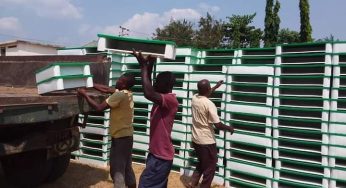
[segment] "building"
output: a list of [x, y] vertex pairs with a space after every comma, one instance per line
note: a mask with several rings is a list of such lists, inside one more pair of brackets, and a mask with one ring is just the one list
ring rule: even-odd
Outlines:
[[28, 41], [22, 40], [12, 40], [14, 41], [10, 41], [0, 42], [0, 55], [3, 56], [24, 56], [45, 55], [56, 55], [57, 53], [57, 49], [62, 47], [60, 46], [54, 45]]

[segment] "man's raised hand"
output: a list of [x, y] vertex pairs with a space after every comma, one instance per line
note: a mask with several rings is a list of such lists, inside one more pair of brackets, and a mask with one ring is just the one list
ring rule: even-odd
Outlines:
[[134, 48], [132, 54], [132, 56], [133, 54], [136, 58], [141, 68], [142, 68], [146, 67], [145, 68], [149, 65], [148, 62], [150, 62], [151, 58], [152, 59], [151, 55], [150, 55], [146, 57], [143, 56], [141, 52], [142, 51], [138, 51], [138, 53]]
[[80, 96], [85, 96], [87, 93], [85, 88], [78, 88], [77, 90], [77, 94]]
[[219, 80], [215, 86], [217, 88], [218, 88], [225, 82], [223, 80]]

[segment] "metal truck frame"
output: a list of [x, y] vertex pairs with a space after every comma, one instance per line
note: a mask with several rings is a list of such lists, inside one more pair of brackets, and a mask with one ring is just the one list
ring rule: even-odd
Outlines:
[[[78, 149], [79, 145], [79, 124], [77, 120], [79, 113], [86, 113], [92, 110], [89, 106], [86, 101], [76, 95], [76, 91], [74, 90], [55, 92], [42, 96], [37, 94], [35, 75], [35, 71], [49, 64], [57, 61], [62, 62], [91, 62], [91, 70], [94, 77], [94, 82], [103, 84], [108, 83], [105, 79], [108, 73], [107, 69], [108, 65], [104, 61], [106, 56], [100, 55], [94, 55], [90, 56], [34, 56], [0, 57], [0, 160], [6, 178], [9, 182], [18, 186], [33, 187], [45, 182], [51, 182], [63, 175], [69, 165], [71, 152]], [[101, 101], [106, 97], [96, 92], [93, 96], [96, 100]]]

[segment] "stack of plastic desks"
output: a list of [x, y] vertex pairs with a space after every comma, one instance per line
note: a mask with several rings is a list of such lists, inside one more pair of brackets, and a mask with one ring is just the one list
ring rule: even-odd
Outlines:
[[[209, 97], [216, 105], [222, 121], [227, 125], [234, 125], [236, 132], [232, 135], [227, 132], [215, 130], [218, 153], [217, 171], [213, 183], [224, 184], [228, 187], [280, 187], [334, 188], [345, 187], [346, 183], [346, 49], [346, 43], [337, 42], [335, 43], [311, 43], [284, 45], [280, 45], [275, 48], [226, 49], [200, 50], [189, 48], [176, 48], [176, 60], [158, 59], [154, 67], [154, 75], [164, 71], [170, 71], [175, 74], [177, 81], [173, 89], [179, 102], [179, 109], [174, 121], [173, 130], [171, 135], [175, 151], [172, 169], [186, 175], [192, 175], [197, 161], [191, 141], [191, 128], [192, 124], [191, 109], [191, 99], [197, 92], [197, 82], [203, 79], [208, 79], [213, 87], [219, 80], [225, 80], [224, 84]], [[133, 88], [134, 106], [134, 134], [133, 161], [144, 164], [148, 151], [151, 102], [144, 97], [140, 79], [140, 70], [137, 60], [130, 54], [108, 54], [112, 60], [108, 85], [114, 87], [117, 79], [125, 72], [135, 74], [136, 82]], [[77, 158], [83, 161], [104, 166], [108, 164], [110, 143], [109, 126], [109, 110], [102, 113], [89, 114], [86, 128], [81, 130], [81, 141], [80, 150], [73, 153]]]
[[133, 49], [140, 51], [144, 55], [150, 55], [156, 57], [170, 59], [175, 59], [175, 49], [176, 45], [174, 42], [168, 41], [152, 40], [136, 38], [119, 36], [100, 34], [98, 34], [98, 41], [97, 50], [102, 51], [107, 51], [113, 53], [132, 53]]
[[36, 73], [36, 81], [38, 90], [38, 94], [41, 94], [54, 91], [82, 87], [93, 87], [93, 80], [92, 76], [90, 72], [90, 67], [89, 63], [81, 62], [56, 62], [40, 69]]
[[[110, 111], [106, 110], [103, 112], [89, 114], [86, 121], [87, 121], [85, 128], [80, 128], [80, 149], [72, 153], [74, 155], [75, 159], [83, 163], [92, 164], [105, 167], [109, 164], [109, 157], [111, 142], [111, 138], [109, 135], [109, 125]], [[79, 122], [82, 123], [84, 119], [84, 115], [79, 115]]]
[[[83, 163], [92, 164], [105, 167], [109, 164], [109, 158], [111, 142], [111, 138], [109, 134], [109, 125], [110, 111], [106, 110], [103, 112], [95, 112], [88, 115], [86, 126], [85, 128], [80, 128], [80, 149], [72, 153], [73, 158]], [[58, 50], [58, 55], [86, 55], [99, 54], [103, 52], [98, 51], [96, 46], [92, 47], [88, 47], [68, 48], [62, 48]], [[79, 121], [81, 124], [84, 120], [84, 117], [81, 113], [79, 116]]]
[[260, 49], [244, 49], [236, 51], [236, 56], [232, 65], [228, 66], [227, 75], [227, 94], [225, 104], [226, 123], [230, 123], [235, 129], [233, 136], [227, 131], [225, 140], [226, 144], [226, 187], [271, 187], [273, 176], [272, 153], [272, 113], [273, 91], [275, 48]]
[[[110, 119], [110, 110], [108, 109], [103, 112], [94, 112], [88, 115], [85, 128], [80, 128], [80, 135], [81, 139], [80, 144], [80, 149], [72, 153], [75, 159], [83, 163], [93, 164], [106, 167], [109, 163], [109, 159], [111, 143], [111, 137], [109, 133]], [[110, 87], [113, 81], [113, 77], [119, 77], [121, 74], [121, 67], [116, 64], [112, 63], [110, 69], [109, 82]], [[75, 49], [71, 50], [67, 48], [64, 53], [75, 53]], [[79, 117], [79, 121], [81, 124], [84, 120], [84, 115], [80, 114]], [[121, 58], [115, 58], [115, 60], [119, 60]]]
[[276, 69], [276, 76], [275, 80], [273, 125], [274, 129], [274, 148], [275, 170], [273, 187], [328, 187], [330, 175], [330, 170], [328, 166], [328, 142], [329, 138], [328, 131], [329, 110], [330, 104], [329, 97], [330, 93], [331, 73], [332, 71], [331, 62], [332, 45], [327, 43], [305, 43], [307, 44], [287, 45], [277, 46]]
[[331, 93], [331, 108], [330, 112], [329, 135], [330, 142], [329, 147], [329, 165], [331, 173], [329, 188], [341, 187], [345, 187], [346, 183], [346, 43], [333, 43], [333, 79]]
[[[233, 59], [234, 50], [204, 50], [198, 52], [198, 61], [191, 65], [192, 72], [190, 73], [189, 80], [189, 100], [191, 103], [192, 96], [197, 93], [197, 82], [203, 79], [207, 79], [210, 81], [212, 88], [219, 80], [226, 80], [225, 69], [226, 71], [226, 64], [231, 64]], [[218, 152], [218, 160], [216, 174], [214, 178], [214, 182], [220, 184], [224, 184], [224, 158], [225, 154], [224, 149], [224, 131], [215, 130], [216, 136], [216, 141]], [[187, 150], [185, 156], [187, 160], [186, 166], [184, 172], [187, 175], [192, 175], [194, 169], [197, 161], [192, 145], [191, 138], [191, 129], [192, 123], [190, 123], [188, 127], [187, 142]], [[223, 101], [226, 96], [226, 86], [223, 84], [220, 88], [215, 91], [210, 97], [211, 101], [213, 101], [218, 109], [218, 113], [220, 116], [224, 109]], [[189, 110], [190, 114], [191, 114], [191, 109]], [[193, 122], [190, 119], [189, 122]]]

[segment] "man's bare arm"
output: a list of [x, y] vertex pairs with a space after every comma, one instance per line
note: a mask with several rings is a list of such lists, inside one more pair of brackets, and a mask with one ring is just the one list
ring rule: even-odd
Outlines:
[[94, 88], [99, 91], [103, 93], [112, 94], [116, 91], [115, 90], [114, 88], [111, 88], [107, 86], [100, 84], [98, 84], [94, 83]]
[[148, 59], [148, 64], [147, 68], [148, 72], [148, 77], [150, 81], [152, 81], [151, 76], [152, 78], [152, 74], [154, 63], [156, 62], [156, 58], [152, 57], [149, 56]]
[[105, 101], [100, 104], [98, 103], [94, 100], [87, 94], [85, 89], [80, 88], [80, 89], [77, 90], [77, 91], [79, 95], [84, 97], [87, 101], [89, 105], [97, 111], [102, 111], [109, 108], [109, 105], [105, 102], [107, 101]]
[[224, 82], [225, 81], [221, 80], [220, 81], [219, 80], [215, 86], [211, 88], [211, 93], [212, 93], [221, 86]]
[[217, 128], [217, 129], [231, 132], [232, 135], [234, 131], [234, 127], [232, 126], [228, 126], [224, 124], [221, 122], [217, 123], [214, 123], [215, 128]]
[[162, 103], [162, 98], [161, 94], [155, 91], [150, 78], [151, 77], [150, 73], [152, 72], [152, 68], [155, 61], [149, 56], [146, 58], [144, 58], [140, 51], [139, 52], [133, 51], [133, 54], [137, 59], [141, 69], [141, 76], [144, 93], [145, 98], [146, 98], [156, 104], [161, 105]]

